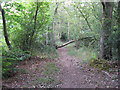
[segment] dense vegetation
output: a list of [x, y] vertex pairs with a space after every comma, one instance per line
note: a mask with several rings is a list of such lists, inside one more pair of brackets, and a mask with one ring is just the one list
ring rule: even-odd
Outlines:
[[[1, 51], [2, 49], [2, 63], [3, 77], [7, 77], [11, 76], [11, 73], [16, 72], [17, 72], [16, 68], [14, 68], [20, 61], [24, 60], [33, 56], [39, 56], [41, 57], [46, 56], [43, 58], [50, 58], [53, 54], [53, 56], [56, 55], [57, 51], [56, 47], [65, 42], [73, 40], [75, 41], [75, 48], [72, 50], [75, 51], [77, 50], [78, 56], [83, 55], [84, 51], [92, 53], [84, 60], [91, 59], [98, 60], [98, 59], [116, 61], [120, 59], [120, 1], [118, 2], [103, 2], [105, 1], [97, 2], [70, 2], [72, 1], [64, 2], [25, 2], [15, 2], [8, 1], [10, 2], [3, 2], [0, 4], [1, 18], [0, 16], [1, 22], [0, 28], [2, 28], [2, 30], [3, 36], [1, 36], [1, 40], [2, 44], [0, 44], [2, 46]], [[78, 54], [82, 49], [83, 53]]]

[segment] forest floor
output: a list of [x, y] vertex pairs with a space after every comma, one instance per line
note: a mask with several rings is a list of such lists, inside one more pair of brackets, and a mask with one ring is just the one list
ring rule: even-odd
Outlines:
[[58, 88], [116, 88], [118, 84], [112, 77], [109, 77], [113, 74], [110, 74], [110, 76], [94, 68], [93, 68], [86, 64], [80, 64], [82, 60], [76, 57], [68, 55], [68, 49], [66, 48], [59, 48], [58, 51], [59, 57], [53, 60], [42, 60], [38, 58], [40, 57], [35, 57], [20, 63], [21, 64], [16, 67], [19, 68], [21, 71], [21, 73], [19, 73], [13, 77], [9, 78], [10, 79], [3, 80], [3, 85], [4, 85], [11, 88], [55, 88], [53, 87]]

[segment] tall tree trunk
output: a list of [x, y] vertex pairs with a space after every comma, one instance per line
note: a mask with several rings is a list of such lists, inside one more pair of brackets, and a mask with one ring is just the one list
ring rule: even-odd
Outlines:
[[3, 25], [3, 29], [5, 41], [9, 49], [11, 50], [11, 45], [9, 40], [7, 31], [6, 26], [6, 25], [5, 12], [2, 8], [0, 3], [0, 9], [2, 16]]
[[50, 34], [51, 36], [51, 45], [54, 46], [55, 44], [55, 23], [53, 21], [53, 32], [52, 30]]
[[101, 1], [103, 8], [103, 20], [101, 33], [100, 46], [100, 58], [105, 59], [109, 59], [107, 60], [111, 59], [111, 55], [112, 57], [111, 52], [111, 46], [110, 39], [111, 29], [112, 17], [112, 13], [113, 9], [112, 2], [105, 2]]
[[120, 0], [118, 3], [118, 38], [117, 43], [118, 41], [117, 45], [118, 51], [118, 60], [120, 60]]
[[33, 25], [34, 28], [31, 34], [29, 43], [30, 45], [30, 49], [32, 44], [34, 33], [35, 35], [36, 29], [36, 25], [38, 12], [39, 9], [38, 0], [37, 0], [36, 4], [37, 2], [36, 6], [37, 4], [35, 13], [34, 18], [34, 27]]
[[67, 39], [70, 40], [70, 37], [69, 39], [70, 35], [70, 28], [69, 27], [70, 25], [68, 20], [68, 30], [67, 34], [68, 32]]
[[[59, 31], [61, 30], [61, 22], [59, 20]], [[58, 33], [58, 37], [60, 40], [61, 33], [60, 32]]]

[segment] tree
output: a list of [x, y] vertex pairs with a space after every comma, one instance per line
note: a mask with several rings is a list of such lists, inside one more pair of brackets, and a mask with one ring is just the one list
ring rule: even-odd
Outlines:
[[0, 2], [0, 10], [2, 14], [3, 26], [3, 30], [5, 41], [9, 49], [11, 49], [11, 45], [9, 40], [7, 31], [6, 26], [6, 25], [5, 12], [3, 8], [2, 10], [1, 4]]
[[11, 41], [12, 46], [13, 48], [15, 47], [20, 48], [20, 49], [25, 51], [30, 50], [32, 50], [32, 48], [36, 47], [35, 44], [36, 43], [42, 44], [43, 45], [45, 38], [44, 40], [43, 34], [46, 33], [46, 26], [50, 23], [50, 19], [49, 4], [51, 3], [47, 2], [33, 2], [27, 3], [23, 4], [25, 3], [12, 2], [8, 1], [10, 2], [6, 2], [3, 7], [6, 12], [6, 14], [5, 15], [8, 22], [7, 21], [7, 26], [6, 26], [9, 32], [11, 33], [9, 37]]
[[111, 59], [112, 55], [111, 54], [111, 49], [110, 36], [111, 32], [112, 20], [112, 15], [113, 7], [112, 2], [106, 2], [101, 0], [102, 5], [103, 9], [103, 20], [101, 33], [100, 46], [100, 58], [105, 59]]
[[37, 21], [36, 23], [37, 19], [38, 11], [39, 9], [38, 0], [37, 0], [36, 4], [37, 2], [36, 9], [34, 17], [34, 24], [33, 28], [34, 26], [32, 33], [31, 32], [31, 37], [29, 43], [31, 48], [32, 41], [34, 34], [36, 31], [36, 25]]

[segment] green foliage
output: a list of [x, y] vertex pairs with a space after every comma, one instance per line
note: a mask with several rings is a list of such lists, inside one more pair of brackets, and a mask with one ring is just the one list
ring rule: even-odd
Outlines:
[[97, 59], [98, 57], [96, 51], [93, 49], [88, 48], [84, 47], [83, 49], [83, 47], [77, 50], [78, 49], [72, 48], [69, 47], [69, 51], [68, 54], [71, 55], [79, 57], [82, 61], [82, 63], [86, 63], [95, 68], [98, 68], [100, 70], [104, 70], [109, 71], [109, 70], [111, 67], [111, 65], [110, 65], [108, 60]]
[[61, 39], [60, 37], [61, 41], [67, 41], [67, 34], [62, 32], [61, 35]]
[[[61, 3], [58, 4], [57, 12], [55, 16], [53, 11], [57, 8], [56, 7], [57, 4], [48, 2], [29, 2], [25, 3], [19, 2], [13, 2], [9, 1], [9, 2], [4, 3], [3, 8], [5, 10], [5, 14], [7, 25], [7, 29], [9, 36], [11, 44], [12, 44], [13, 50], [9, 51], [5, 50], [5, 46], [2, 51], [3, 65], [3, 76], [9, 76], [10, 73], [16, 71], [15, 66], [18, 62], [30, 57], [30, 53], [24, 51], [30, 51], [32, 55], [39, 56], [41, 57], [39, 58], [53, 58], [57, 57], [57, 52], [54, 46], [51, 46], [52, 42], [51, 37], [53, 40], [55, 36], [55, 41], [58, 41], [62, 35], [61, 39], [64, 40], [68, 40], [66, 39], [73, 40], [77, 40], [81, 38], [90, 37], [92, 38], [86, 39], [80, 41], [80, 49], [77, 50], [69, 45], [70, 47], [68, 54], [73, 55], [74, 55], [81, 58], [85, 63], [89, 62], [93, 59], [92, 63], [96, 62], [97, 61], [93, 61], [97, 59], [98, 43], [100, 39], [100, 31], [102, 28], [102, 15], [101, 11], [102, 11], [101, 3], [97, 2], [89, 2], [91, 3], [85, 2], [77, 2], [69, 3], [70, 5], [65, 4], [65, 2]], [[110, 37], [108, 41], [110, 42], [110, 47], [112, 47], [112, 49], [113, 59], [117, 59], [118, 45], [117, 46], [119, 39], [119, 33], [118, 26], [116, 25], [117, 19], [116, 14], [117, 16], [117, 6], [116, 8], [112, 8], [114, 9], [113, 16], [113, 23], [111, 32]], [[56, 67], [51, 64], [46, 67], [47, 72], [46, 70], [44, 73], [49, 74], [55, 71], [57, 71]], [[62, 44], [61, 42], [57, 42], [57, 44]], [[99, 67], [99, 64], [98, 67], [102, 68], [101, 63]], [[0, 40], [4, 41], [3, 38]], [[1, 29], [3, 27], [1, 26], [0, 26]], [[37, 8], [38, 6], [38, 10], [37, 12]], [[2, 46], [1, 43], [0, 46]], [[35, 18], [36, 15], [36, 20]], [[16, 48], [18, 49], [13, 49]]]
[[31, 56], [29, 52], [18, 50], [20, 49], [15, 49], [7, 51], [3, 48], [2, 53], [2, 70], [3, 78], [6, 78], [11, 76], [18, 71], [15, 67], [18, 63], [19, 64], [18, 62], [27, 59], [25, 58], [29, 58]]
[[92, 61], [90, 60], [94, 58], [95, 60], [97, 57], [98, 52], [97, 54], [96, 51], [96, 50], [92, 48], [86, 47], [82, 47], [78, 49], [72, 48], [73, 47], [68, 47], [69, 51], [68, 52], [69, 55], [71, 55], [79, 57], [82, 61], [81, 63], [88, 63]]
[[39, 56], [41, 58], [47, 59], [45, 58], [49, 59], [53, 59], [58, 57], [58, 54], [56, 49], [54, 49], [56, 48], [48, 45], [40, 45], [39, 43], [37, 47], [37, 43], [36, 45], [35, 43], [36, 47], [33, 47], [31, 51], [33, 56]]
[[[46, 31], [46, 26], [48, 25], [50, 21], [49, 6], [49, 2], [38, 2], [39, 3], [37, 4], [37, 2], [33, 2], [27, 3], [26, 4], [15, 2], [6, 2], [4, 6], [4, 8], [6, 12], [6, 17], [7, 21], [10, 21], [8, 22], [7, 23], [7, 27], [10, 34], [10, 38], [12, 42], [11, 42], [13, 46], [19, 48], [23, 50], [28, 50], [32, 48], [31, 43], [33, 46], [34, 42], [38, 39], [41, 39], [41, 41], [44, 40], [40, 38], [44, 36], [41, 35], [44, 34], [47, 30]], [[36, 24], [35, 21], [35, 17], [36, 9], [37, 5], [38, 5], [38, 10], [36, 20]]]
[[[16, 70], [15, 67], [18, 63], [19, 65], [19, 61], [21, 61], [25, 59], [30, 57], [30, 55], [40, 56], [42, 58], [53, 58], [57, 56], [57, 53], [54, 47], [52, 47], [45, 45], [46, 37], [44, 37], [45, 33], [51, 32], [48, 28], [48, 26], [51, 26], [51, 22], [52, 18], [50, 16], [50, 6], [49, 8], [50, 2], [30, 2], [26, 3], [18, 2], [14, 2], [8, 1], [10, 2], [6, 2], [3, 6], [4, 11], [5, 9], [5, 15], [7, 23], [7, 28], [11, 44], [12, 44], [13, 49], [10, 51], [5, 50], [5, 48], [3, 48], [2, 59], [3, 57], [3, 76], [6, 77], [10, 75], [13, 72], [19, 71], [20, 70]], [[38, 10], [37, 12], [37, 8], [38, 6]], [[36, 20], [35, 18], [36, 15]], [[25, 52], [28, 51], [30, 52]], [[15, 48], [17, 49], [14, 49]]]

